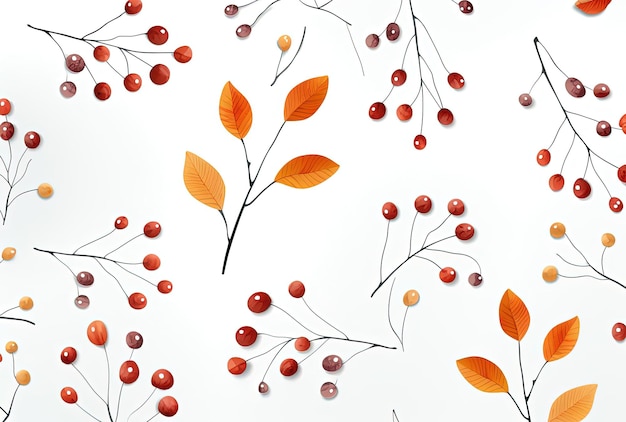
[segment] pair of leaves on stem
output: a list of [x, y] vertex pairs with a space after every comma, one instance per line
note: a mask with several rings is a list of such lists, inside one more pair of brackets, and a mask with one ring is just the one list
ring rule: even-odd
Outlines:
[[[502, 370], [494, 363], [484, 358], [475, 356], [457, 360], [457, 366], [462, 376], [473, 386], [481, 391], [491, 393], [509, 393], [508, 381]], [[596, 383], [571, 389], [558, 397], [552, 405], [548, 419], [549, 422], [578, 422], [584, 419], [591, 410], [597, 387]], [[514, 340], [521, 341], [526, 334], [530, 325], [530, 314], [524, 302], [514, 293], [509, 288], [504, 294], [500, 302], [499, 313], [500, 324], [503, 331]], [[578, 316], [554, 326], [545, 337], [543, 345], [543, 353], [546, 363], [558, 360], [568, 355], [574, 348], [578, 339], [580, 328]]]

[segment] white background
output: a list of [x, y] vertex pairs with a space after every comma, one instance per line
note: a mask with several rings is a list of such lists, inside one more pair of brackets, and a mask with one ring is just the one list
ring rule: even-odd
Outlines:
[[[0, 96], [11, 99], [17, 140], [32, 128], [43, 136], [23, 185], [29, 188], [45, 181], [55, 186], [54, 197], [44, 201], [32, 194], [16, 200], [0, 233], [0, 247], [15, 246], [17, 257], [0, 265], [1, 305], [9, 309], [23, 294], [32, 296], [36, 305], [27, 315], [37, 326], [2, 321], [0, 342], [17, 341], [16, 367], [29, 369], [33, 381], [18, 392], [10, 420], [90, 420], [78, 408], [63, 403], [58, 394], [68, 384], [79, 392], [79, 403], [104, 420], [104, 408], [72, 368], [60, 363], [59, 352], [70, 344], [79, 350], [78, 365], [102, 395], [106, 390], [106, 367], [102, 351], [88, 342], [85, 329], [91, 320], [102, 319], [108, 326], [114, 407], [119, 386], [116, 371], [130, 353], [123, 340], [130, 329], [142, 332], [146, 343], [134, 356], [142, 372], [136, 384], [124, 389], [119, 421], [150, 394], [149, 376], [156, 368], [169, 368], [176, 380], [169, 393], [181, 404], [177, 420], [388, 420], [394, 408], [402, 421], [524, 420], [507, 395], [479, 393], [460, 376], [454, 361], [479, 354], [497, 363], [507, 376], [513, 397], [522, 400], [516, 344], [500, 330], [497, 306], [507, 287], [523, 298], [531, 314], [531, 327], [522, 343], [527, 384], [543, 364], [542, 342], [551, 327], [578, 314], [581, 322], [580, 340], [570, 356], [546, 366], [530, 401], [532, 420], [546, 420], [553, 399], [568, 389], [593, 382], [600, 385], [588, 421], [606, 421], [622, 414], [624, 346], [611, 338], [611, 325], [626, 318], [622, 306], [626, 293], [616, 285], [588, 279], [562, 279], [550, 285], [541, 279], [542, 267], [555, 263], [564, 274], [581, 274], [576, 268], [565, 268], [556, 253], [581, 261], [565, 239], [551, 239], [548, 228], [555, 221], [565, 222], [570, 236], [593, 263], [600, 262], [602, 232], [614, 232], [618, 243], [605, 253], [606, 272], [620, 279], [624, 215], [610, 212], [607, 197], [595, 176], [589, 178], [595, 192], [584, 202], [574, 197], [570, 186], [584, 171], [585, 151], [577, 144], [565, 167], [566, 187], [558, 193], [551, 192], [546, 181], [560, 166], [572, 133], [565, 127], [553, 151], [553, 163], [545, 169], [535, 163], [536, 152], [550, 144], [563, 115], [543, 78], [534, 89], [535, 106], [525, 110], [516, 100], [538, 77], [540, 68], [532, 40], [537, 35], [564, 71], [591, 86], [604, 81], [613, 91], [606, 100], [566, 98], [562, 78], [552, 67], [548, 70], [568, 109], [616, 124], [626, 109], [621, 45], [624, 5], [615, 3], [597, 17], [584, 16], [569, 1], [475, 2], [475, 13], [463, 16], [453, 2], [414, 1], [415, 12], [428, 27], [449, 69], [463, 74], [467, 84], [460, 92], [450, 89], [427, 38], [420, 35], [420, 50], [435, 72], [444, 104], [454, 112], [455, 124], [443, 128], [436, 120], [436, 106], [427, 100], [425, 111], [426, 150], [416, 151], [411, 144], [419, 129], [419, 106], [410, 122], [398, 122], [394, 108], [414, 97], [417, 81], [415, 50], [411, 46], [406, 65], [408, 82], [389, 97], [387, 118], [374, 122], [367, 115], [368, 106], [388, 94], [390, 73], [398, 67], [412, 31], [407, 1], [398, 20], [403, 32], [396, 44], [383, 39], [376, 51], [365, 48], [366, 34], [383, 31], [396, 14], [399, 2], [336, 1], [328, 8], [347, 19], [366, 73], [363, 77], [345, 25], [330, 15], [285, 0], [274, 5], [244, 41], [234, 36], [237, 25], [250, 23], [267, 2], [242, 9], [235, 19], [224, 17], [222, 2], [146, 0], [141, 14], [121, 18], [103, 32], [102, 37], [145, 32], [152, 25], [165, 25], [171, 37], [166, 46], [141, 45], [147, 49], [170, 51], [180, 45], [191, 45], [194, 56], [189, 64], [177, 64], [170, 55], [148, 57], [148, 61], [167, 63], [173, 74], [164, 87], [150, 83], [147, 66], [131, 60], [131, 69], [142, 75], [145, 85], [136, 93], [125, 92], [121, 78], [105, 65], [92, 60], [88, 45], [58, 37], [65, 51], [84, 55], [96, 79], [109, 81], [114, 94], [104, 103], [94, 98], [88, 74], [69, 75], [79, 88], [75, 98], [65, 100], [57, 89], [67, 76], [59, 49], [44, 33], [26, 28], [29, 24], [81, 37], [122, 11], [121, 2], [36, 1], [2, 2]], [[449, 235], [458, 221], [476, 226], [476, 239], [463, 244], [454, 239], [444, 244], [450, 250], [470, 254], [481, 263], [485, 282], [475, 289], [465, 281], [475, 264], [461, 257], [440, 256], [441, 265], [454, 265], [461, 275], [453, 285], [442, 284], [433, 265], [414, 261], [399, 271], [392, 299], [392, 318], [399, 325], [404, 311], [400, 298], [406, 289], [417, 288], [422, 299], [407, 315], [404, 352], [375, 349], [357, 356], [339, 374], [339, 396], [328, 402], [319, 395], [319, 385], [338, 378], [321, 370], [320, 358], [333, 352], [345, 357], [360, 350], [349, 344], [330, 343], [303, 364], [297, 376], [286, 380], [276, 366], [285, 357], [303, 358], [289, 346], [280, 354], [266, 378], [272, 393], [263, 397], [255, 391], [271, 355], [254, 361], [243, 376], [229, 375], [225, 364], [231, 356], [252, 357], [275, 344], [267, 337], [250, 349], [241, 348], [233, 338], [238, 327], [250, 324], [260, 331], [293, 336], [308, 335], [275, 309], [263, 315], [250, 314], [245, 301], [254, 291], [267, 291], [277, 305], [306, 320], [306, 308], [287, 294], [287, 285], [295, 279], [305, 282], [307, 303], [353, 338], [397, 346], [386, 319], [388, 284], [374, 297], [386, 227], [379, 208], [392, 200], [401, 211], [391, 226], [385, 269], [405, 258], [416, 195], [428, 194], [435, 203], [431, 214], [417, 218], [421, 236], [445, 219], [447, 201], [457, 196], [466, 202], [466, 214], [446, 225]], [[281, 124], [284, 97], [297, 82], [329, 74], [329, 91], [323, 106], [308, 121], [287, 123], [260, 176], [269, 182], [285, 161], [302, 154], [323, 154], [342, 166], [335, 176], [320, 186], [305, 191], [274, 185], [243, 215], [225, 275], [220, 271], [226, 245], [222, 218], [187, 194], [182, 178], [185, 151], [195, 152], [216, 167], [227, 183], [225, 213], [232, 225], [247, 184], [241, 144], [223, 129], [218, 114], [219, 94], [229, 80], [250, 100], [255, 120], [246, 140], [254, 170]], [[120, 259], [139, 261], [149, 252], [161, 256], [161, 269], [147, 275], [152, 280], [169, 279], [175, 284], [171, 295], [162, 295], [135, 278], [122, 277], [125, 287], [145, 292], [149, 303], [143, 311], [131, 310], [114, 281], [93, 262], [67, 260], [75, 271], [92, 270], [97, 282], [86, 291], [93, 302], [87, 311], [75, 308], [71, 275], [60, 263], [32, 247], [69, 251], [109, 231], [120, 214], [131, 221], [118, 243], [139, 233], [146, 222], [157, 219], [164, 228], [158, 239], [138, 239], [120, 252]], [[621, 131], [599, 139], [593, 121], [573, 120], [597, 152], [622, 165], [625, 149]], [[276, 38], [290, 33], [294, 43], [285, 61], [291, 58], [306, 25], [305, 45], [289, 70], [270, 88], [279, 55]], [[8, 354], [0, 365], [0, 406], [8, 406], [14, 387]], [[614, 195], [626, 197], [614, 170], [600, 167]], [[130, 420], [148, 420], [161, 393]], [[109, 250], [93, 245], [93, 253]]]

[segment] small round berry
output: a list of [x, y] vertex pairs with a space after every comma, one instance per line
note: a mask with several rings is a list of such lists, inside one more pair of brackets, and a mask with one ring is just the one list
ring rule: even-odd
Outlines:
[[236, 29], [236, 33], [237, 37], [242, 38], [246, 38], [251, 34], [252, 28], [250, 25], [246, 24], [242, 24]]
[[292, 376], [296, 373], [298, 369], [298, 365], [297, 361], [291, 358], [287, 358], [281, 362], [280, 369], [281, 374], [284, 376]]
[[448, 74], [447, 80], [449, 85], [454, 89], [460, 89], [464, 87], [465, 81], [462, 75], [456, 72], [453, 72]]
[[147, 299], [144, 294], [137, 292], [131, 294], [128, 298], [129, 305], [134, 309], [138, 309], [137, 310], [145, 308], [147, 305]]
[[[174, 380], [173, 376], [169, 370], [165, 369], [159, 369], [154, 372], [151, 378], [151, 384], [156, 388], [163, 390], [167, 390], [171, 388], [174, 384]], [[244, 362], [244, 370], [245, 368], [245, 360]], [[238, 358], [232, 358], [235, 359], [240, 359]]]
[[37, 191], [40, 197], [43, 198], [47, 198], [51, 197], [54, 191], [51, 185], [47, 183], [43, 183], [38, 186], [38, 187]]
[[125, 10], [127, 14], [136, 14], [140, 12], [142, 8], [142, 1], [140, 0], [130, 0], [126, 2], [125, 6]]
[[519, 102], [522, 106], [527, 107], [531, 105], [533, 101], [532, 97], [531, 95], [527, 93], [524, 93], [519, 96]]
[[33, 300], [32, 298], [28, 296], [23, 296], [19, 301], [19, 308], [23, 310], [29, 310], [33, 308], [34, 304]]
[[147, 33], [148, 38], [151, 43], [157, 45], [161, 45], [167, 42], [169, 35], [167, 30], [162, 26], [157, 25], [150, 28]]
[[365, 42], [367, 47], [372, 48], [376, 48], [379, 44], [380, 40], [377, 34], [369, 34], [366, 38]]
[[102, 45], [98, 45], [100, 46], [95, 47], [93, 53], [94, 58], [98, 61], [103, 62], [107, 62], [110, 57], [110, 51], [107, 46]]
[[8, 261], [14, 258], [16, 254], [16, 249], [13, 247], [5, 247], [2, 252], [2, 256], [1, 254], [3, 260]]
[[395, 204], [391, 202], [388, 202], [383, 205], [382, 209], [382, 213], [385, 219], [390, 220], [392, 220], [396, 218], [398, 214], [398, 210]]
[[578, 178], [575, 182], [573, 186], [573, 191], [576, 197], [582, 199], [587, 198], [591, 193], [591, 187], [589, 183], [584, 179], [582, 178]]
[[131, 92], [135, 92], [139, 90], [142, 85], [142, 81], [141, 76], [135, 73], [129, 73], [124, 79], [124, 86], [127, 90]]
[[440, 270], [439, 277], [441, 281], [445, 283], [449, 283], [453, 282], [456, 278], [457, 273], [456, 272], [452, 267], [445, 267]]
[[0, 123], [0, 138], [6, 141], [9, 141], [13, 136], [15, 129], [13, 124], [7, 121]]
[[120, 381], [125, 384], [131, 384], [135, 382], [138, 378], [140, 373], [139, 368], [136, 362], [131, 360], [129, 360], [122, 363], [120, 367], [119, 374]]
[[468, 280], [469, 284], [475, 287], [476, 287], [482, 284], [483, 280], [483, 278], [481, 274], [479, 273], [472, 273], [468, 278]]
[[160, 233], [161, 232], [161, 228], [160, 223], [159, 223], [155, 221], [152, 221], [147, 223], [144, 227], [143, 231], [145, 236], [149, 238], [153, 238], [157, 237]]
[[400, 29], [399, 25], [397, 23], [393, 22], [394, 23], [389, 23], [386, 29], [386, 36], [388, 40], [393, 41], [397, 40], [399, 37], [401, 32]]
[[81, 271], [83, 272], [79, 272], [76, 276], [76, 280], [80, 285], [85, 286], [91, 286], [94, 282], [94, 277], [91, 273], [86, 271]]
[[63, 401], [69, 404], [73, 404], [77, 402], [78, 399], [76, 391], [71, 387], [64, 387], [61, 391], [60, 395]]
[[247, 305], [250, 311], [254, 313], [261, 313], [265, 311], [270, 307], [271, 303], [271, 298], [267, 293], [263, 292], [258, 292], [251, 295], [248, 300]]
[[0, 115], [7, 115], [10, 113], [11, 109], [11, 103], [8, 99], [4, 98], [1, 98], [0, 101]]
[[288, 35], [283, 35], [278, 38], [277, 44], [280, 50], [284, 52], [288, 51], [290, 49], [292, 42], [291, 37]]
[[463, 201], [457, 198], [450, 200], [448, 204], [448, 210], [450, 214], [457, 216], [459, 216], [463, 214], [465, 209]]
[[289, 284], [288, 290], [290, 295], [295, 298], [302, 298], [305, 292], [305, 288], [304, 284], [300, 281], [294, 281]]
[[609, 206], [612, 211], [618, 213], [616, 212], [621, 212], [623, 208], [623, 203], [620, 199], [616, 197], [612, 197], [609, 201]]
[[175, 398], [171, 396], [165, 396], [159, 400], [157, 408], [160, 414], [167, 417], [171, 417], [175, 415], [178, 411], [179, 405]]
[[143, 260], [143, 264], [144, 268], [150, 271], [154, 271], [160, 267], [160, 259], [157, 255], [153, 254], [149, 254], [145, 256]]
[[80, 55], [76, 54], [71, 54], [66, 57], [66, 67], [71, 71], [75, 73], [81, 72], [85, 67], [85, 63], [83, 58]]
[[104, 101], [110, 98], [111, 94], [111, 89], [108, 83], [104, 82], [98, 82], [94, 88], [94, 94], [99, 100]]
[[59, 89], [63, 97], [68, 98], [70, 98], [74, 96], [76, 92], [77, 88], [75, 84], [73, 82], [69, 81], [65, 81], [60, 85]]
[[549, 282], [555, 282], [558, 276], [558, 271], [556, 267], [551, 265], [545, 267], [542, 272], [542, 277], [544, 281]]
[[550, 177], [549, 182], [550, 189], [553, 191], [560, 191], [564, 186], [564, 179], [562, 175], [560, 174], [555, 174]]
[[551, 153], [546, 149], [541, 149], [537, 154], [536, 159], [538, 164], [542, 166], [545, 166], [549, 164], [551, 159]]
[[560, 222], [554, 222], [550, 227], [550, 233], [553, 238], [561, 238], [565, 235], [566, 231], [566, 228], [564, 224]]
[[430, 198], [425, 195], [421, 195], [416, 198], [414, 205], [417, 212], [422, 213], [429, 213], [432, 208], [432, 202]]
[[403, 104], [398, 107], [396, 112], [397, 116], [400, 121], [407, 121], [411, 119], [412, 117], [413, 111], [411, 106], [407, 104]]
[[15, 378], [18, 384], [22, 386], [25, 385], [29, 384], [29, 383], [31, 379], [30, 373], [26, 370], [20, 370], [15, 374]]
[[224, 12], [226, 16], [231, 17], [235, 16], [238, 12], [238, 6], [233, 4], [226, 6]]
[[586, 88], [585, 87], [580, 80], [575, 78], [571, 77], [566, 80], [565, 85], [566, 90], [572, 97], [579, 98], [584, 96], [586, 92]]
[[308, 338], [304, 337], [300, 337], [295, 340], [294, 346], [297, 351], [301, 351], [302, 352], [307, 351], [310, 347], [310, 341]]
[[170, 70], [166, 65], [162, 64], [158, 64], [153, 66], [150, 72], [150, 78], [153, 83], [157, 85], [162, 85], [168, 82], [170, 75]]
[[614, 246], [616, 240], [614, 235], [611, 233], [604, 233], [601, 238], [602, 245], [608, 248]]
[[258, 335], [257, 331], [252, 327], [248, 326], [243, 326], [237, 330], [236, 335], [236, 341], [240, 346], [247, 347], [255, 343], [256, 339], [257, 339]]
[[176, 61], [180, 63], [185, 63], [189, 62], [192, 58], [193, 52], [192, 54], [192, 49], [188, 46], [180, 46], [175, 50], [173, 54]]
[[626, 164], [621, 166], [620, 166], [617, 171], [617, 175], [619, 180], [625, 183], [626, 183]]
[[405, 293], [403, 297], [403, 302], [405, 306], [412, 306], [418, 303], [420, 296], [417, 290], [412, 289], [405, 292]]
[[405, 70], [401, 69], [396, 69], [392, 74], [391, 78], [391, 82], [393, 86], [399, 86], [403, 85], [406, 81], [407, 77], [407, 74]]
[[463, 0], [458, 3], [460, 11], [465, 14], [470, 14], [474, 11], [472, 3], [469, 1]]
[[84, 295], [79, 295], [75, 298], [74, 302], [76, 306], [80, 309], [84, 309], [88, 308], [90, 304], [90, 300], [88, 296]]
[[443, 108], [438, 111], [437, 116], [439, 123], [446, 126], [452, 124], [454, 118], [452, 113], [449, 109], [445, 108]]
[[135, 331], [130, 331], [126, 336], [126, 342], [128, 347], [132, 349], [138, 349], [142, 347], [143, 343], [143, 337], [139, 332]]
[[339, 370], [343, 365], [343, 361], [340, 356], [334, 355], [327, 355], [322, 361], [322, 366], [325, 371], [331, 372], [335, 372]]
[[616, 323], [615, 323], [612, 329], [612, 334], [613, 338], [617, 341], [623, 341], [626, 337], [626, 325], [620, 322]]
[[27, 148], [32, 149], [34, 149], [38, 147], [41, 141], [41, 137], [40, 136], [37, 132], [33, 131], [28, 131], [24, 136], [24, 142]]
[[128, 225], [128, 218], [124, 216], [119, 216], [115, 221], [114, 225], [116, 229], [125, 229]]
[[474, 236], [475, 232], [475, 231], [474, 227], [468, 224], [464, 223], [460, 224], [456, 227], [455, 232], [456, 237], [460, 240], [466, 241], [470, 239]]
[[172, 290], [173, 286], [171, 282], [168, 280], [163, 280], [158, 283], [157, 288], [160, 293], [165, 294], [169, 294]]
[[611, 134], [612, 130], [611, 125], [606, 121], [600, 121], [597, 123], [596, 130], [599, 136], [607, 136]]
[[374, 120], [378, 120], [385, 116], [386, 112], [386, 106], [381, 102], [375, 102], [370, 106], [369, 111], [369, 117]]
[[335, 384], [331, 382], [327, 382], [323, 383], [320, 389], [320, 393], [324, 399], [331, 399], [335, 397], [336, 396], [338, 392], [337, 388]]
[[603, 83], [599, 83], [594, 87], [593, 91], [594, 95], [598, 98], [603, 98], [607, 97], [610, 93], [610, 89], [607, 85]]
[[60, 356], [61, 360], [64, 364], [71, 364], [76, 360], [77, 356], [77, 352], [75, 348], [71, 347], [65, 347], [62, 351]]
[[425, 136], [421, 134], [418, 134], [414, 139], [414, 147], [418, 150], [422, 150], [426, 147], [427, 143], [427, 140]]
[[269, 388], [268, 384], [262, 381], [262, 382], [259, 383], [258, 390], [260, 394], [266, 394], [269, 392]]
[[16, 352], [18, 350], [18, 346], [16, 342], [12, 341], [10, 341], [6, 343], [5, 348], [6, 352], [11, 354]]

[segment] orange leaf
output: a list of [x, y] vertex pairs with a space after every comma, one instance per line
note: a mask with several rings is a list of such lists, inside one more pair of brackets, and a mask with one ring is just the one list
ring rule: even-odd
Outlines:
[[582, 11], [587, 14], [597, 14], [603, 12], [611, 1], [612, 0], [578, 0], [575, 5], [577, 7]]
[[224, 204], [225, 192], [225, 185], [220, 173], [207, 162], [198, 156], [188, 151], [187, 150], [184, 168], [184, 179], [185, 185], [190, 194], [199, 201], [210, 207], [218, 210], [222, 210]]
[[285, 101], [284, 110], [284, 117], [285, 121], [295, 121], [304, 120], [310, 117], [317, 111], [324, 101], [328, 88], [328, 76], [323, 76], [310, 79], [303, 82], [294, 87], [288, 94]]
[[503, 392], [508, 393], [508, 384], [505, 376], [499, 367], [487, 359], [480, 357], [468, 357], [457, 360], [457, 366], [462, 375], [469, 383], [480, 391], [492, 393]]
[[317, 185], [323, 182], [332, 176], [338, 170], [339, 165], [324, 156], [316, 155], [303, 155], [295, 158], [291, 160], [282, 167], [275, 178], [275, 182], [296, 188], [309, 188]]
[[591, 410], [594, 400], [597, 388], [597, 384], [591, 384], [578, 387], [570, 390], [564, 393], [557, 398], [552, 405], [549, 416], [548, 422], [580, 422], [586, 417]]
[[504, 332], [515, 340], [521, 341], [528, 329], [530, 324], [530, 315], [523, 301], [509, 289], [507, 289], [502, 298], [500, 304], [499, 313], [500, 323]]
[[552, 328], [544, 340], [543, 348], [544, 358], [550, 362], [555, 361], [564, 357], [572, 351], [578, 339], [580, 326], [579, 318], [577, 316], [569, 320], [559, 324]]
[[252, 110], [250, 105], [246, 98], [228, 81], [224, 87], [220, 98], [219, 111], [221, 121], [226, 130], [238, 139], [242, 139], [246, 136], [250, 129], [252, 124]]

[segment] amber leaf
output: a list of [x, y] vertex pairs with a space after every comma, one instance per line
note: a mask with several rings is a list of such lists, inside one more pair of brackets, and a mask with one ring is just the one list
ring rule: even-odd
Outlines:
[[304, 120], [312, 116], [319, 108], [322, 104], [326, 96], [328, 88], [328, 76], [321, 76], [304, 81], [293, 88], [288, 94], [285, 101], [284, 110], [284, 121], [295, 121]]
[[575, 4], [580, 10], [587, 14], [597, 14], [603, 12], [611, 1], [612, 0], [578, 0]]
[[547, 422], [580, 422], [588, 415], [592, 408], [597, 388], [597, 384], [591, 384], [578, 387], [570, 390], [564, 393], [557, 398], [552, 405]]
[[580, 324], [578, 316], [559, 324], [552, 328], [547, 335], [544, 341], [543, 348], [544, 357], [546, 360], [551, 362], [563, 358], [571, 352], [576, 344], [579, 336]]
[[226, 130], [238, 139], [242, 139], [246, 136], [250, 129], [252, 124], [252, 110], [250, 105], [246, 98], [228, 81], [224, 87], [220, 98], [219, 107], [219, 112], [222, 123]]
[[503, 392], [508, 393], [508, 383], [504, 374], [499, 367], [487, 359], [480, 357], [468, 357], [457, 360], [457, 366], [461, 374], [469, 383], [480, 391], [492, 393]]
[[509, 289], [507, 289], [502, 298], [500, 304], [499, 313], [500, 323], [504, 332], [515, 340], [521, 341], [528, 329], [530, 324], [530, 317], [529, 312], [523, 301], [514, 293]]
[[186, 188], [193, 197], [199, 201], [212, 208], [219, 210], [223, 209], [225, 194], [225, 185], [220, 173], [207, 162], [195, 154], [187, 151], [184, 168], [184, 180]]
[[294, 158], [284, 165], [277, 174], [274, 181], [295, 188], [309, 188], [317, 185], [323, 182], [332, 176], [338, 170], [339, 165], [326, 157], [319, 155], [305, 155]]

